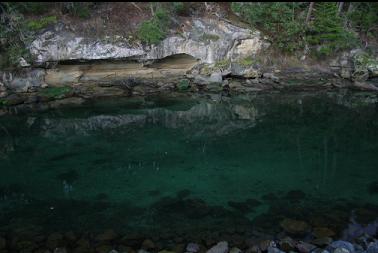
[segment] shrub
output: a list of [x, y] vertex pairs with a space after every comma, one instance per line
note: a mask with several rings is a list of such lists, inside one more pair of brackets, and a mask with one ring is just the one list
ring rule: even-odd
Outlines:
[[64, 96], [72, 91], [72, 88], [68, 86], [64, 86], [62, 87], [49, 87], [42, 90], [41, 90], [40, 94], [43, 96], [51, 98], [59, 98], [63, 96]]
[[184, 3], [182, 2], [171, 2], [174, 12], [179, 14], [183, 12], [184, 12], [185, 8]]
[[90, 16], [90, 8], [93, 4], [94, 3], [82, 2], [65, 2], [63, 5], [63, 11], [64, 13], [68, 13], [74, 16], [76, 16], [82, 18], [89, 18]]
[[157, 24], [152, 20], [148, 20], [150, 21], [144, 21], [141, 25], [138, 31], [138, 36], [142, 41], [142, 42], [150, 44], [155, 44], [161, 41], [165, 36], [165, 32], [160, 28], [158, 24]]
[[168, 14], [165, 10], [160, 8], [155, 13], [155, 14], [150, 20], [142, 22], [138, 30], [138, 38], [144, 43], [152, 44], [156, 44], [160, 42], [160, 41], [164, 39], [167, 33], [169, 22], [169, 18]]
[[28, 28], [29, 28], [36, 31], [44, 28], [51, 24], [53, 24], [57, 22], [56, 16], [48, 16], [46, 17], [41, 18], [38, 20], [32, 20], [27, 23]]

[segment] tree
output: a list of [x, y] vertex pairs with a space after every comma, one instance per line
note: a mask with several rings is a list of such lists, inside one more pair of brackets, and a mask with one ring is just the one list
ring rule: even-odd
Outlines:
[[329, 2], [322, 2], [317, 4], [314, 13], [315, 18], [307, 37], [310, 44], [318, 46], [320, 45], [318, 53], [323, 56], [328, 55], [341, 49], [344, 49], [353, 46], [353, 42], [354, 36], [349, 32], [344, 29], [343, 22], [342, 18], [338, 14], [338, 7], [335, 3]]
[[307, 13], [306, 20], [306, 25], [307, 25], [311, 17], [311, 15], [313, 8], [315, 2], [310, 2], [309, 8]]

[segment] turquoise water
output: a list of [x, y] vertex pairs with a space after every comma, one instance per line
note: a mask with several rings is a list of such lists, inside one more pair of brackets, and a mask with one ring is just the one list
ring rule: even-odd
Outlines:
[[142, 99], [112, 99], [90, 102], [81, 106], [0, 118], [0, 188], [1, 228], [6, 229], [17, 229], [29, 226], [35, 226], [47, 231], [90, 230], [95, 231], [110, 228], [126, 232], [150, 233], [160, 231], [191, 233], [202, 230], [217, 231], [236, 229], [247, 231], [252, 228], [272, 232], [280, 232], [279, 222], [286, 218], [305, 220], [313, 226], [329, 226], [340, 234], [346, 228], [353, 210], [357, 215], [358, 221], [365, 224], [377, 218], [378, 192], [378, 109], [375, 94], [295, 93], [291, 94], [261, 94], [229, 98], [209, 97], [153, 97]]

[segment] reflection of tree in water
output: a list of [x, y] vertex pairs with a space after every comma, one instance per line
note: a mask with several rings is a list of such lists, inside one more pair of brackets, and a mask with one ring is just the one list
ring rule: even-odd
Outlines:
[[15, 143], [14, 139], [9, 132], [4, 126], [0, 125], [0, 148], [0, 159], [5, 159], [8, 157], [9, 153], [13, 152], [15, 149]]

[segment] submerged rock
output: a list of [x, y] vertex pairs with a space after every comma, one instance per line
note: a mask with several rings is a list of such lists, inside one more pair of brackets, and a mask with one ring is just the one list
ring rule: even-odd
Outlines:
[[280, 224], [281, 226], [284, 230], [285, 231], [291, 234], [298, 235], [302, 235], [308, 232], [310, 228], [310, 227], [307, 223], [303, 221], [286, 218]]

